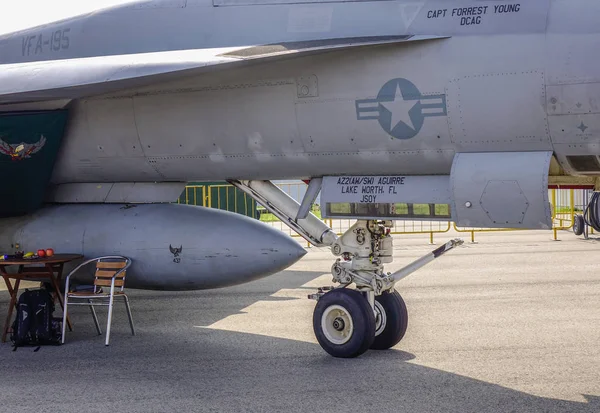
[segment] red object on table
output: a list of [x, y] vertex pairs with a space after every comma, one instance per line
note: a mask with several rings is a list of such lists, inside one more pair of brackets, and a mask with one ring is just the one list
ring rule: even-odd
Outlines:
[[45, 253], [47, 257], [52, 257], [54, 254], [54, 250], [50, 248], [48, 249], [46, 249]]
[[[19, 285], [21, 280], [30, 281], [50, 282], [54, 289], [56, 301], [57, 297], [64, 312], [64, 300], [60, 288], [62, 281], [63, 265], [68, 262], [83, 258], [83, 256], [78, 254], [56, 254], [51, 257], [27, 259], [10, 259], [0, 261], [0, 274], [4, 279], [11, 298], [2, 336], [2, 342], [6, 342], [6, 337], [10, 327], [13, 310], [16, 308]], [[5, 270], [7, 266], [18, 266], [17, 273], [9, 273]], [[72, 331], [72, 325], [68, 317], [67, 320], [69, 330]], [[10, 279], [16, 280], [14, 286], [11, 284]]]
[[37, 255], [40, 257], [44, 257], [46, 253], [45, 250], [41, 249], [37, 251]]

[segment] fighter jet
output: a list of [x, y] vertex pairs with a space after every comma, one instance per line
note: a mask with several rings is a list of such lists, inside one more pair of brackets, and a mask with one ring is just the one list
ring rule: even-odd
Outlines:
[[[1, 36], [0, 46], [0, 169], [2, 173], [0, 247], [33, 250], [41, 246], [92, 256], [123, 254], [134, 260], [129, 281], [138, 288], [175, 289], [215, 288], [247, 282], [287, 268], [306, 253], [297, 242], [256, 220], [227, 212], [173, 204], [188, 181], [226, 180], [254, 198], [315, 246], [330, 247], [336, 259], [331, 269], [334, 284], [310, 296], [317, 299], [313, 320], [315, 335], [324, 350], [336, 357], [355, 357], [370, 349], [387, 349], [397, 344], [405, 334], [408, 318], [405, 303], [394, 286], [401, 279], [462, 242], [455, 239], [393, 274], [383, 268], [394, 259], [390, 223], [399, 219], [450, 219], [463, 227], [548, 229], [553, 218], [547, 188], [560, 185], [596, 188], [600, 171], [600, 65], [598, 61], [600, 8], [594, 0], [485, 1], [329, 0], [149, 0], [132, 2]], [[323, 216], [353, 218], [357, 222], [340, 237], [308, 210], [319, 193]], [[297, 203], [271, 183], [276, 179], [302, 179], [309, 183], [305, 198]]]

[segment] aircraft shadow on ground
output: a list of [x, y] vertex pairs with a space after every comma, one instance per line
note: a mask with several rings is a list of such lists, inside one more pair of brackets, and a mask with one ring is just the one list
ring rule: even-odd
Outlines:
[[[268, 277], [248, 283], [234, 286], [208, 290], [182, 291], [158, 291], [131, 289], [125, 289], [132, 302], [132, 311], [151, 308], [152, 313], [169, 318], [178, 311], [183, 310], [201, 325], [209, 325], [226, 317], [235, 314], [239, 314], [241, 310], [258, 301], [270, 301], [291, 300], [295, 298], [272, 297], [273, 294], [282, 289], [295, 289], [324, 274], [324, 272], [310, 271], [295, 271], [285, 270]], [[9, 302], [8, 292], [0, 290], [0, 322], [4, 322]], [[89, 310], [85, 307], [73, 307], [69, 312], [81, 313], [85, 323], [89, 321], [87, 317]], [[307, 294], [316, 292], [316, 288], [306, 288]], [[22, 286], [19, 291], [19, 295], [25, 290]], [[62, 314], [58, 305], [56, 313]], [[98, 314], [103, 314], [101, 307]]]
[[[7, 411], [24, 411], [38, 407], [39, 399], [27, 395], [44, 394], [44, 407], [60, 406], [66, 400], [81, 411], [96, 411], [95, 405], [109, 410], [125, 400], [128, 412], [166, 411], [206, 411], [251, 412], [265, 411], [306, 412], [320, 411], [333, 412], [367, 411], [380, 412], [562, 412], [600, 412], [600, 397], [589, 397], [588, 403], [559, 400], [536, 396], [471, 378], [407, 362], [415, 357], [411, 354], [396, 350], [379, 352], [371, 351], [356, 359], [335, 359], [327, 355], [315, 344], [235, 332], [198, 330], [196, 334], [174, 328], [143, 340], [122, 334], [116, 335], [110, 347], [104, 347], [101, 339], [94, 342], [74, 341], [62, 347], [46, 347], [34, 354], [30, 349], [21, 349], [13, 353], [3, 349], [3, 370], [10, 373], [10, 381], [4, 383], [0, 402]], [[62, 394], [68, 388], [68, 398]]]
[[[294, 277], [277, 277], [229, 289], [200, 292], [170, 293], [136, 291], [132, 293], [132, 303], [138, 335], [130, 336], [122, 307], [116, 317], [110, 347], [103, 346], [103, 337], [95, 335], [89, 311], [85, 306], [73, 309], [77, 327], [64, 346], [44, 347], [37, 352], [25, 347], [12, 352], [9, 342], [0, 346], [2, 378], [11, 378], [3, 383], [0, 404], [7, 411], [29, 411], [38, 407], [43, 394], [44, 406], [54, 411], [101, 411], [125, 407], [127, 412], [170, 411], [219, 411], [235, 412], [284, 411], [310, 411], [343, 412], [356, 411], [395, 412], [600, 412], [600, 397], [588, 396], [588, 403], [559, 400], [541, 397], [437, 369], [415, 364], [415, 355], [398, 350], [369, 351], [357, 359], [336, 359], [326, 354], [317, 344], [260, 335], [192, 327], [199, 319], [207, 325], [237, 312], [253, 303], [271, 299], [269, 295], [283, 288], [297, 288], [323, 273], [294, 271]], [[0, 319], [5, 320], [8, 294], [0, 293]], [[273, 316], [273, 323], [294, 322]]]

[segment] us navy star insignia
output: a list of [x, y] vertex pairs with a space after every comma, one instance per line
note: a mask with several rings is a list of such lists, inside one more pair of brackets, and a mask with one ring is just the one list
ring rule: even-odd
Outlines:
[[389, 81], [383, 85], [375, 99], [361, 99], [355, 101], [358, 120], [378, 120], [381, 127], [392, 137], [398, 139], [410, 139], [419, 133], [424, 123], [426, 117], [441, 116], [447, 115], [445, 94], [429, 95], [423, 95], [413, 83], [403, 78], [397, 78]]
[[413, 130], [416, 130], [410, 116], [410, 112], [418, 103], [413, 100], [408, 100], [403, 94], [398, 84], [394, 100], [390, 102], [380, 102], [380, 105], [390, 112], [391, 116], [390, 130], [393, 130], [401, 122]]

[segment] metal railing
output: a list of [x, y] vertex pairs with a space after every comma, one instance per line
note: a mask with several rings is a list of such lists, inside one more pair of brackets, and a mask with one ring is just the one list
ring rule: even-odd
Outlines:
[[202, 206], [207, 207], [207, 195], [206, 197], [207, 186], [195, 185], [187, 185], [177, 201], [177, 203], [192, 205]]
[[214, 208], [223, 209], [249, 216], [256, 217], [257, 205], [256, 201], [246, 194], [231, 185], [225, 184], [220, 185], [212, 185], [208, 186], [208, 194], [207, 199], [208, 205]]
[[257, 204], [255, 200], [233, 186], [228, 184], [209, 184], [205, 185], [195, 184], [187, 185], [177, 201], [177, 203], [220, 209], [238, 213], [257, 218], [259, 217]]
[[[557, 231], [562, 230], [567, 230], [572, 228], [574, 224], [574, 217], [577, 210], [575, 203], [575, 190], [571, 189], [570, 190], [552, 189], [550, 197], [551, 198], [553, 226], [553, 235], [555, 240], [557, 240]], [[577, 191], [582, 193], [584, 191]]]

